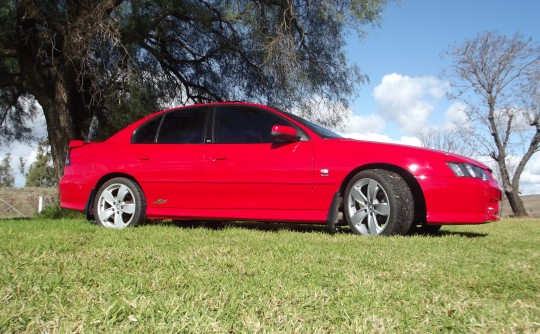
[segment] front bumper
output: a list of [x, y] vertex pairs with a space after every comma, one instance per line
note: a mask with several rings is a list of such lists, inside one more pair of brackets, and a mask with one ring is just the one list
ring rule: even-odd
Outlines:
[[502, 192], [495, 180], [485, 181], [480, 179], [464, 177], [444, 177], [442, 178], [425, 180], [421, 183], [426, 200], [427, 224], [480, 224], [500, 220], [501, 208]]

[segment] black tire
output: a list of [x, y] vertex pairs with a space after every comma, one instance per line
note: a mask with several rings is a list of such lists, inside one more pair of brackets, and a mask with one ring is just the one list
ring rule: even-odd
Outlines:
[[144, 194], [138, 184], [131, 180], [126, 178], [118, 177], [107, 181], [98, 189], [94, 202], [94, 217], [97, 223], [105, 227], [121, 229], [128, 227], [138, 226], [146, 221], [146, 202]]
[[357, 234], [368, 235], [405, 235], [411, 228], [414, 216], [414, 200], [410, 188], [399, 174], [387, 170], [377, 169], [373, 169], [360, 172], [353, 177], [346, 187], [344, 198], [344, 215], [352, 231]]

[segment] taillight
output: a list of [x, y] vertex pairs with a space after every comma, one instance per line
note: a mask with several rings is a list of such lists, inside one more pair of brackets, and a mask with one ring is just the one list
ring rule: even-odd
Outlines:
[[71, 149], [73, 148], [80, 147], [85, 145], [85, 142], [81, 140], [71, 140], [68, 145], [68, 150], [65, 163], [65, 166], [70, 166], [71, 164]]

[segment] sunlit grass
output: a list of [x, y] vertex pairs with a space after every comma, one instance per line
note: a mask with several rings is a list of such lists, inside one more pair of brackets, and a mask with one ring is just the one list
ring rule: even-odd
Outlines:
[[445, 227], [438, 236], [382, 237], [378, 238], [362, 237], [346, 233], [328, 234], [324, 228], [270, 224], [233, 224], [221, 229], [179, 227], [171, 224], [151, 225], [119, 231], [104, 229], [80, 220], [36, 220], [0, 220], [0, 332], [111, 332], [149, 333], [153, 332], [222, 333], [290, 332], [311, 333], [362, 332], [473, 332], [486, 333], [517, 332], [534, 333], [540, 331], [540, 220], [506, 220], [488, 225]]

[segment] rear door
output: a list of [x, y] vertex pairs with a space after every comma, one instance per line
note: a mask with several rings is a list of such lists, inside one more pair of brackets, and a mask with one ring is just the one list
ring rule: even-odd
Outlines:
[[147, 198], [147, 204], [149, 208], [205, 208], [205, 193], [203, 189], [205, 180], [204, 166], [205, 160], [205, 132], [209, 108], [203, 107], [197, 107], [188, 109], [183, 108], [166, 113], [147, 122], [134, 132], [132, 143], [132, 147], [136, 160], [136, 166], [133, 174], [140, 181]]

